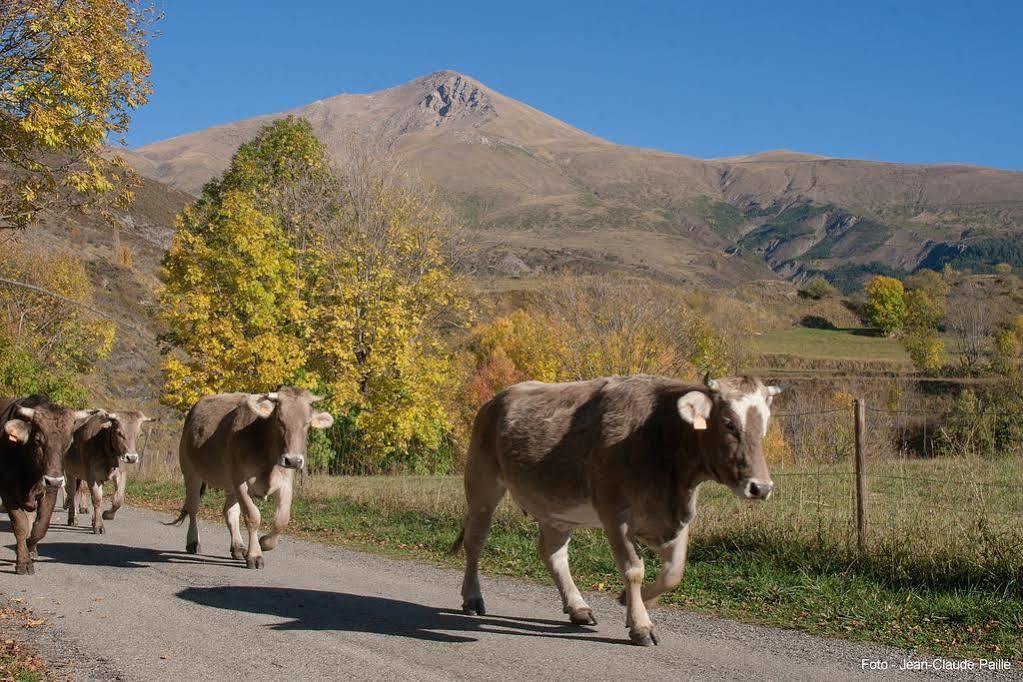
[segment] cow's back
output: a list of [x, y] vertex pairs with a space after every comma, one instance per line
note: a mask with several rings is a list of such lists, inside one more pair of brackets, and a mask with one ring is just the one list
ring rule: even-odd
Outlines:
[[182, 437], [182, 447], [187, 447], [190, 452], [197, 453], [213, 448], [220, 448], [225, 446], [235, 411], [248, 396], [243, 393], [228, 393], [207, 396], [199, 400], [190, 410], [185, 419]]
[[528, 382], [513, 386], [497, 396], [488, 405], [485, 425], [489, 432], [482, 435], [490, 437], [501, 478], [520, 506], [534, 513], [553, 500], [560, 500], [571, 506], [586, 498], [589, 490], [590, 472], [601, 449], [604, 389], [618, 378], [556, 384]]

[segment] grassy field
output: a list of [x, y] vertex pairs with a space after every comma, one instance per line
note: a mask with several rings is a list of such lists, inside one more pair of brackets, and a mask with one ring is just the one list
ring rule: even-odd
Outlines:
[[822, 329], [802, 327], [793, 327], [756, 337], [755, 345], [758, 352], [767, 355], [790, 355], [798, 357], [809, 358], [867, 361], [880, 361], [910, 364], [910, 358], [896, 339], [870, 335], [867, 330], [857, 329]]
[[[718, 486], [705, 486], [694, 525], [689, 567], [681, 586], [661, 599], [668, 604], [755, 622], [957, 656], [1023, 659], [1023, 514], [1019, 499], [1021, 461], [930, 460], [871, 462], [868, 551], [862, 558], [856, 551], [852, 478], [848, 463], [776, 468], [777, 492], [769, 503], [748, 505]], [[290, 533], [315, 540], [450, 565], [461, 561], [445, 554], [462, 521], [463, 501], [458, 477], [307, 477], [296, 502]], [[484, 572], [551, 582], [536, 554], [536, 527], [506, 500], [498, 511], [483, 563]], [[602, 532], [586, 531], [575, 534], [570, 552], [574, 575], [583, 589], [617, 592], [621, 586]], [[180, 505], [181, 491], [178, 483], [135, 481], [129, 489], [129, 502], [172, 512]], [[204, 500], [203, 515], [219, 520], [222, 497], [214, 491]], [[226, 554], [227, 534], [206, 540], [209, 550], [221, 539]], [[659, 564], [648, 555], [648, 579], [654, 575]], [[552, 610], [559, 603], [551, 586]], [[461, 597], [451, 594], [453, 607]]]

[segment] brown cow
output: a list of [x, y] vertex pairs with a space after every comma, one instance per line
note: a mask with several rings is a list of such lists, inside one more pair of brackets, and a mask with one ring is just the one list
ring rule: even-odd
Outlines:
[[[507, 489], [525, 512], [540, 522], [540, 555], [560, 591], [564, 611], [576, 625], [597, 623], [570, 575], [567, 553], [571, 530], [578, 527], [603, 527], [625, 585], [626, 622], [632, 642], [645, 646], [658, 643], [646, 606], [680, 582], [685, 564], [689, 524], [695, 512], [698, 486], [705, 481], [716, 480], [746, 499], [768, 499], [773, 486], [762, 452], [772, 397], [781, 391], [748, 377], [705, 381], [705, 385], [691, 385], [658, 376], [610, 377], [566, 384], [520, 383], [497, 395], [480, 409], [473, 427], [465, 474], [467, 512], [463, 530], [452, 548], [453, 552], [465, 541], [466, 567], [462, 591], [464, 613], [485, 615], [478, 574], [478, 562], [495, 508]], [[644, 564], [634, 544], [638, 539], [660, 555], [665, 565], [655, 582], [643, 588]]]
[[[231, 393], [204, 397], [192, 407], [186, 418], [179, 448], [179, 458], [186, 489], [183, 509], [172, 525], [179, 525], [187, 515], [189, 523], [185, 550], [192, 554], [200, 552], [200, 547], [196, 517], [202, 495], [207, 485], [225, 489], [224, 517], [231, 536], [230, 555], [236, 559], [245, 558], [247, 568], [263, 568], [262, 550], [274, 550], [279, 536], [290, 520], [294, 472], [304, 467], [308, 430], [328, 428], [333, 422], [331, 415], [312, 407], [320, 398], [303, 389], [285, 387], [274, 393], [260, 394]], [[275, 513], [271, 532], [259, 538], [260, 513], [252, 498], [264, 498], [269, 495], [275, 498]], [[244, 510], [249, 539], [246, 551], [240, 532], [239, 517]]]
[[[63, 483], [62, 458], [70, 446], [74, 430], [78, 423], [92, 414], [90, 410], [78, 411], [59, 406], [39, 395], [19, 400], [7, 399], [0, 401], [0, 422], [3, 426], [3, 437], [0, 441], [0, 496], [11, 520], [16, 541], [16, 574], [34, 574], [34, 558], [37, 546], [47, 532], [58, 490]], [[35, 511], [35, 519], [30, 528], [29, 515]]]
[[[105, 533], [103, 519], [112, 520], [118, 510], [123, 504], [127, 473], [124, 465], [138, 462], [139, 458], [137, 444], [143, 423], [155, 421], [137, 410], [120, 413], [109, 413], [101, 411], [87, 420], [75, 431], [72, 446], [64, 457], [65, 489], [65, 505], [68, 510], [68, 525], [76, 526], [76, 515], [80, 508], [76, 495], [82, 482], [86, 484], [91, 494], [93, 510], [92, 527], [95, 534]], [[115, 480], [115, 492], [111, 508], [102, 512], [103, 484], [110, 480]]]

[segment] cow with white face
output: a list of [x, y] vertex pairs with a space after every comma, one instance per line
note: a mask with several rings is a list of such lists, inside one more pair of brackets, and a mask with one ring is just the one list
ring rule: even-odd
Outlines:
[[[632, 642], [645, 646], [658, 643], [646, 607], [680, 582], [685, 564], [690, 522], [695, 514], [698, 487], [709, 480], [723, 484], [741, 498], [767, 500], [774, 486], [762, 453], [773, 397], [782, 390], [745, 376], [693, 385], [662, 377], [632, 376], [558, 384], [527, 382], [510, 387], [484, 405], [475, 419], [465, 471], [467, 510], [463, 530], [451, 550], [466, 547], [466, 570], [462, 588], [463, 610], [470, 615], [485, 614], [478, 573], [478, 563], [494, 511], [507, 490], [518, 506], [540, 523], [540, 555], [560, 591], [564, 611], [575, 624], [597, 623], [568, 570], [568, 543], [574, 527], [600, 527], [605, 530], [625, 585], [626, 622]], [[656, 580], [644, 587], [644, 564], [635, 542], [647, 544], [665, 563]]]
[[[262, 551], [275, 549], [280, 534], [290, 521], [294, 473], [304, 468], [309, 429], [328, 429], [334, 421], [330, 414], [313, 408], [313, 404], [322, 399], [303, 389], [284, 387], [275, 392], [262, 394], [230, 393], [204, 397], [192, 407], [186, 418], [179, 448], [179, 459], [186, 489], [184, 506], [174, 526], [189, 518], [186, 549], [190, 553], [199, 553], [200, 547], [196, 517], [202, 495], [208, 485], [225, 490], [224, 517], [231, 536], [230, 553], [234, 559], [245, 559], [247, 568], [263, 568]], [[276, 508], [271, 532], [259, 538], [260, 513], [252, 498], [274, 497]], [[249, 535], [247, 550], [241, 535], [239, 519], [243, 511]]]
[[[91, 417], [76, 429], [71, 447], [64, 458], [65, 488], [65, 506], [68, 510], [68, 525], [76, 526], [77, 514], [83, 507], [77, 498], [82, 492], [80, 488], [83, 483], [90, 493], [93, 509], [92, 527], [94, 533], [101, 534], [106, 531], [102, 520], [112, 520], [123, 504], [127, 478], [126, 465], [139, 462], [138, 443], [144, 424], [155, 420], [138, 411], [112, 412], [101, 411]], [[111, 480], [115, 481], [115, 491], [111, 508], [106, 511], [102, 510], [104, 483]]]

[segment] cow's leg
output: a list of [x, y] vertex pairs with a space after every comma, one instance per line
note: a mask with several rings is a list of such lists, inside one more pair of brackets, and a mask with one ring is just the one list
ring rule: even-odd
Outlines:
[[591, 609], [583, 598], [572, 577], [569, 568], [568, 553], [571, 531], [557, 529], [545, 524], [541, 524], [539, 546], [540, 556], [555, 582], [563, 603], [563, 612], [569, 615], [572, 623], [583, 625], [596, 625], [597, 623]]
[[223, 511], [225, 521], [229, 531], [231, 540], [230, 549], [230, 554], [233, 559], [240, 560], [245, 558], [245, 549], [240, 530], [240, 519], [241, 511], [239, 503], [236, 496], [229, 491], [225, 493], [225, 501]]
[[54, 508], [56, 504], [57, 493], [57, 489], [51, 489], [44, 492], [39, 498], [37, 504], [36, 518], [32, 525], [31, 532], [26, 543], [26, 547], [32, 559], [37, 556], [37, 548], [38, 544], [45, 536], [48, 530]]
[[644, 562], [638, 553], [630, 535], [627, 524], [623, 520], [605, 521], [604, 527], [625, 586], [626, 598], [626, 623], [631, 641], [635, 644], [646, 646], [658, 644], [654, 632], [654, 626], [645, 607], [642, 596], [642, 586], [644, 575]]
[[246, 482], [236, 488], [235, 494], [241, 506], [244, 515], [249, 536], [246, 558], [246, 568], [263, 568], [264, 562], [258, 536], [261, 519], [260, 512], [248, 493]]
[[89, 484], [93, 509], [92, 520], [93, 534], [103, 534], [105, 530], [102, 520], [103, 483], [98, 481], [92, 481]]
[[486, 615], [485, 604], [482, 597], [478, 571], [479, 559], [489, 532], [492, 517], [500, 500], [506, 491], [495, 472], [482, 470], [478, 462], [471, 460], [466, 476], [466, 486], [467, 512], [463, 530], [463, 540], [466, 557], [465, 573], [461, 590], [463, 599], [462, 610], [468, 615]]
[[[656, 605], [657, 599], [663, 593], [669, 591], [678, 585], [683, 576], [686, 560], [689, 535], [689, 529], [688, 524], [674, 539], [662, 545], [653, 548], [661, 558], [663, 562], [662, 569], [653, 583], [643, 586], [642, 595], [645, 605], [650, 608]], [[624, 589], [619, 596], [619, 603], [624, 605], [626, 601], [626, 593]]]
[[9, 516], [11, 520], [16, 541], [16, 561], [15, 568], [17, 574], [30, 574], [34, 573], [34, 568], [32, 558], [27, 548], [27, 540], [30, 531], [30, 527], [27, 512], [22, 509], [9, 509]]
[[115, 490], [111, 508], [102, 513], [102, 518], [106, 520], [113, 520], [118, 510], [123, 506], [126, 488], [127, 471], [121, 466], [115, 478]]
[[682, 579], [686, 563], [689, 534], [689, 528], [687, 524], [673, 540], [655, 549], [663, 561], [662, 568], [654, 582], [642, 588], [642, 597], [646, 606], [651, 607], [655, 605], [658, 597], [663, 593], [671, 590], [677, 586]]
[[64, 508], [68, 510], [67, 526], [75, 526], [77, 521], [77, 495], [79, 478], [74, 477], [65, 477], [65, 495]]
[[189, 524], [186, 537], [186, 552], [197, 555], [201, 550], [197, 521], [197, 516], [201, 502], [202, 490], [202, 480], [188, 467], [182, 466], [185, 483], [185, 495], [183, 510], [188, 516]]
[[88, 492], [88, 487], [87, 482], [83, 479], [76, 479], [78, 483], [76, 491], [75, 503], [77, 506], [78, 513], [83, 514], [87, 512], [87, 501], [86, 497]]
[[263, 536], [258, 540], [262, 551], [269, 551], [275, 549], [280, 535], [284, 530], [290, 521], [292, 500], [292, 487], [289, 482], [281, 486], [274, 494], [275, 504], [275, 511], [271, 532]]

